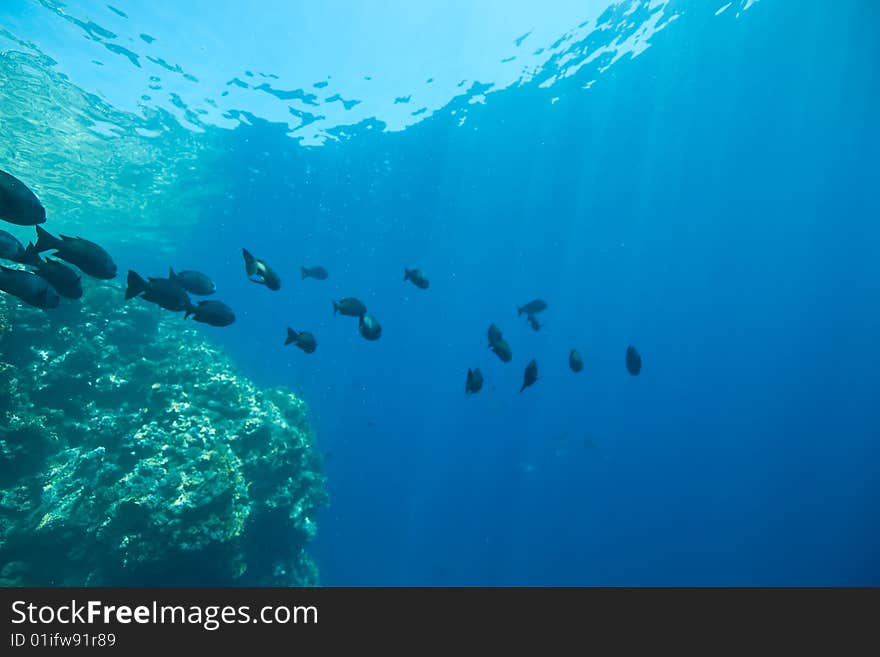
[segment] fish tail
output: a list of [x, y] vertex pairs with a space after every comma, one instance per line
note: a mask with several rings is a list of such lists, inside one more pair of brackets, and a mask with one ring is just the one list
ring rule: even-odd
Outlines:
[[523, 312], [523, 308], [522, 307], [518, 307], [518, 316], [521, 316]]
[[405, 268], [405, 274], [403, 280], [406, 281], [410, 279], [411, 275], [411, 271]]
[[61, 246], [62, 242], [57, 238], [41, 227], [42, 226], [36, 225], [37, 241], [35, 247], [36, 251], [39, 252], [45, 251], [53, 249], [57, 249]]
[[169, 279], [174, 280], [175, 278], [175, 273], [173, 269], [173, 267], [169, 267]]
[[333, 307], [334, 315], [335, 315], [338, 313], [339, 307], [338, 303], [334, 301], [333, 303]]
[[287, 337], [285, 340], [284, 345], [288, 345], [296, 341], [297, 335], [296, 331], [289, 327], [287, 329]]
[[255, 258], [253, 256], [247, 249], [243, 248], [242, 251], [245, 263], [246, 271], [248, 276], [253, 276], [257, 270]]
[[304, 279], [308, 278], [309, 274], [307, 269], [305, 266], [301, 266], [301, 278]]
[[35, 246], [32, 242], [29, 242], [22, 257], [21, 256], [20, 263], [22, 264], [34, 266], [40, 266], [43, 262]]
[[127, 287], [125, 295], [125, 299], [128, 300], [140, 294], [146, 290], [148, 284], [142, 277], [132, 270], [129, 270], [127, 278]]

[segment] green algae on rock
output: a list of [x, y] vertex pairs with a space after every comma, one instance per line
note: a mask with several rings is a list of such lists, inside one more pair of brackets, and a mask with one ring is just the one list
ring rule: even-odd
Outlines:
[[305, 586], [318, 584], [317, 569], [305, 550], [316, 530], [314, 515], [327, 501], [321, 466], [304, 402], [283, 389], [262, 390], [238, 375], [229, 359], [181, 319], [150, 307], [123, 304], [123, 290], [112, 282], [88, 285], [81, 303], [65, 303], [53, 312], [39, 311], [0, 293], [0, 586], [242, 585]]

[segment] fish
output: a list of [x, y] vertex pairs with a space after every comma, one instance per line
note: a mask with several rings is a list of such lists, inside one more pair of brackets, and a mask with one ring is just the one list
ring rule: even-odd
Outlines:
[[60, 239], [52, 235], [40, 226], [36, 226], [37, 238], [35, 248], [38, 253], [49, 250], [55, 250], [54, 257], [61, 259], [79, 268], [83, 273], [98, 279], [108, 280], [117, 277], [117, 265], [106, 251], [97, 244], [79, 237], [71, 237], [60, 234]]
[[352, 297], [347, 297], [333, 302], [334, 315], [340, 313], [345, 316], [360, 317], [366, 314], [367, 310], [365, 304], [356, 298]]
[[136, 296], [140, 296], [145, 300], [171, 311], [187, 311], [187, 314], [196, 314], [196, 310], [183, 287], [176, 280], [149, 277], [146, 281], [134, 271], [129, 270], [127, 278], [127, 287], [124, 298], [128, 300]]
[[78, 299], [82, 297], [83, 291], [80, 275], [67, 265], [52, 259], [43, 259], [37, 254], [33, 244], [29, 244], [24, 257], [24, 264], [34, 267], [37, 275], [48, 281], [60, 296], [71, 299]]
[[525, 368], [523, 382], [520, 392], [522, 392], [528, 387], [534, 384], [538, 378], [538, 368], [536, 360], [532, 359]]
[[14, 176], [0, 169], [0, 219], [16, 225], [28, 226], [40, 224], [46, 221], [45, 209], [36, 196], [24, 183]]
[[493, 352], [504, 362], [510, 362], [512, 359], [512, 351], [506, 340], [502, 339], [489, 346]]
[[570, 369], [574, 372], [580, 372], [583, 368], [583, 361], [581, 356], [576, 349], [571, 349], [569, 356], [569, 365]]
[[467, 373], [465, 391], [467, 395], [479, 392], [483, 385], [483, 377], [479, 368], [474, 368], [473, 370], [469, 368]]
[[360, 334], [366, 339], [372, 341], [378, 340], [381, 336], [382, 328], [381, 326], [374, 316], [365, 313], [359, 317], [358, 328]]
[[642, 365], [642, 359], [638, 351], [633, 345], [627, 346], [625, 363], [627, 371], [632, 375], [635, 376], [640, 373]]
[[314, 336], [311, 332], [302, 331], [298, 332], [288, 326], [287, 331], [287, 337], [284, 342], [285, 346], [293, 343], [302, 350], [307, 353], [313, 353], [316, 349], [317, 344]]
[[539, 299], [535, 299], [520, 307], [518, 307], [518, 317], [525, 313], [528, 315], [533, 315], [543, 311], [547, 308], [547, 303], [543, 300]]
[[216, 285], [207, 275], [198, 271], [190, 270], [186, 270], [175, 272], [171, 267], [169, 273], [169, 278], [177, 281], [188, 293], [200, 296], [205, 296], [213, 294], [216, 290]]
[[324, 267], [318, 266], [309, 267], [305, 266], [301, 266], [301, 275], [302, 279], [311, 278], [318, 280], [326, 280], [329, 276], [328, 272]]
[[538, 331], [543, 325], [539, 323], [539, 322], [535, 315], [529, 314], [527, 317], [528, 322], [534, 331]]
[[0, 290], [18, 298], [27, 304], [42, 309], [52, 309], [57, 308], [60, 302], [60, 298], [57, 292], [47, 280], [29, 271], [12, 269], [0, 265]]
[[410, 280], [418, 289], [427, 289], [429, 286], [429, 280], [425, 274], [419, 269], [405, 269], [404, 281]]
[[[280, 277], [263, 261], [255, 258], [247, 249], [243, 248], [242, 251], [245, 263], [246, 271], [248, 278], [253, 282], [264, 285], [269, 289], [275, 291], [279, 290], [281, 285]], [[255, 280], [254, 276], [258, 277]]]
[[503, 335], [501, 330], [493, 322], [488, 329], [488, 335], [489, 347], [492, 348], [494, 344], [503, 340]]
[[25, 256], [26, 251], [19, 240], [14, 236], [6, 231], [0, 230], [0, 258], [23, 264], [22, 260]]
[[236, 318], [234, 312], [228, 305], [221, 301], [217, 300], [205, 300], [199, 301], [196, 306], [187, 309], [183, 319], [186, 319], [192, 315], [195, 321], [218, 327], [222, 327], [230, 325], [235, 322]]

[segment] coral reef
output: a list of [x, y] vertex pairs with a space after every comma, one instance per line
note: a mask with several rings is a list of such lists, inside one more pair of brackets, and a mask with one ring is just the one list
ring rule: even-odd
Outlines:
[[317, 569], [305, 550], [315, 531], [314, 514], [326, 501], [324, 481], [304, 402], [282, 389], [261, 390], [236, 374], [232, 363], [193, 326], [148, 304], [123, 303], [123, 291], [117, 284], [90, 284], [81, 303], [66, 303], [50, 312], [33, 309], [0, 292], [0, 586], [241, 585], [301, 586], [318, 584]]

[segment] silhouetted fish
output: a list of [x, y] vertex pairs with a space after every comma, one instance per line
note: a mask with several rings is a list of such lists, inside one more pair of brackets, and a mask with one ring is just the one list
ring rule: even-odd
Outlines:
[[581, 356], [577, 350], [571, 349], [569, 357], [569, 363], [570, 369], [574, 372], [580, 372], [583, 368], [583, 361]]
[[38, 239], [35, 248], [37, 252], [55, 250], [54, 256], [78, 267], [83, 273], [98, 279], [113, 279], [117, 273], [117, 266], [109, 254], [97, 244], [79, 237], [71, 237], [60, 234], [60, 239], [50, 234], [40, 226], [36, 226]]
[[23, 182], [5, 171], [0, 170], [0, 218], [10, 223], [26, 226], [41, 224], [46, 221], [45, 209], [36, 196]]
[[367, 309], [365, 304], [356, 298], [348, 297], [333, 302], [334, 315], [338, 313], [347, 316], [360, 317], [367, 313]]
[[359, 324], [358, 328], [360, 333], [365, 339], [373, 341], [378, 340], [381, 336], [382, 328], [378, 321], [371, 314], [362, 314], [359, 319]]
[[414, 269], [410, 270], [405, 268], [405, 272], [404, 281], [409, 280], [417, 287], [420, 289], [427, 289], [429, 286], [429, 281], [426, 275], [419, 269]]
[[636, 348], [631, 345], [627, 347], [626, 354], [626, 368], [629, 373], [634, 376], [639, 375], [642, 365], [642, 360], [640, 355]]
[[169, 279], [149, 278], [145, 280], [135, 272], [130, 270], [128, 274], [125, 298], [127, 300], [139, 295], [145, 300], [171, 311], [185, 311], [189, 314], [194, 314], [195, 310], [184, 288], [175, 280]]
[[479, 367], [472, 370], [469, 367], [467, 374], [465, 390], [466, 394], [470, 394], [479, 392], [483, 385], [483, 377]]
[[526, 317], [531, 327], [534, 331], [538, 331], [543, 325], [539, 323], [535, 315], [530, 314]]
[[47, 280], [28, 271], [12, 269], [0, 266], [0, 290], [16, 297], [28, 304], [43, 309], [52, 309], [57, 307], [61, 301], [58, 294]]
[[488, 329], [488, 339], [490, 349], [496, 343], [502, 340], [503, 336], [502, 332], [493, 322]]
[[314, 336], [312, 333], [303, 331], [298, 332], [288, 326], [287, 331], [287, 337], [284, 343], [286, 345], [293, 343], [302, 350], [307, 353], [313, 353], [316, 349], [317, 344]]
[[226, 304], [218, 300], [205, 300], [198, 302], [197, 306], [187, 309], [184, 319], [192, 315], [195, 321], [218, 327], [222, 327], [227, 326], [235, 322], [235, 315], [232, 309]]
[[198, 271], [190, 270], [184, 270], [177, 273], [170, 267], [169, 278], [176, 281], [188, 292], [195, 295], [204, 296], [212, 294], [216, 291], [215, 283], [205, 274]]
[[36, 252], [32, 244], [29, 244], [25, 257], [26, 264], [35, 267], [35, 273], [49, 282], [59, 295], [66, 298], [77, 299], [82, 297], [83, 291], [80, 274], [61, 262], [49, 259], [42, 259]]
[[538, 375], [538, 368], [536, 360], [532, 358], [525, 369], [523, 383], [520, 392], [524, 391], [528, 387], [532, 385], [537, 381]]
[[25, 249], [16, 237], [6, 231], [0, 230], [0, 258], [21, 263], [25, 255]]
[[245, 263], [247, 276], [253, 282], [264, 285], [271, 290], [279, 290], [281, 285], [280, 277], [263, 261], [255, 258], [247, 249], [243, 248], [242, 251]]
[[502, 338], [502, 339], [495, 342], [490, 346], [493, 352], [504, 362], [510, 362], [512, 359], [512, 351], [507, 341]]
[[528, 315], [533, 315], [543, 311], [547, 308], [547, 304], [544, 300], [536, 299], [531, 301], [523, 306], [518, 308], [518, 317], [524, 313]]
[[305, 266], [301, 266], [301, 273], [302, 279], [311, 278], [319, 280], [326, 280], [329, 275], [326, 269], [320, 266], [309, 267]]

